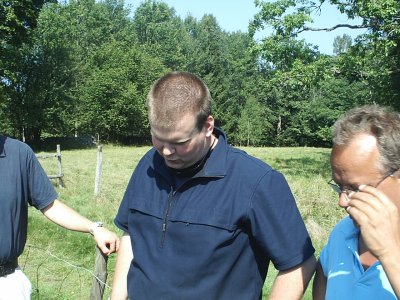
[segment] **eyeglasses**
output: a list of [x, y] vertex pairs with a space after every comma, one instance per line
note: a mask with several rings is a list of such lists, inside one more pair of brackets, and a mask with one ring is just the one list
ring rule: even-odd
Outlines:
[[[339, 185], [335, 183], [333, 179], [332, 179], [328, 182], [327, 182], [334, 191], [339, 194], [346, 193], [344, 194], [348, 195], [352, 192], [357, 192], [360, 190], [356, 189], [342, 189]], [[377, 188], [382, 182], [388, 178], [388, 177], [393, 176], [394, 173], [391, 173], [385, 176], [381, 179], [378, 182], [375, 186], [372, 187]]]

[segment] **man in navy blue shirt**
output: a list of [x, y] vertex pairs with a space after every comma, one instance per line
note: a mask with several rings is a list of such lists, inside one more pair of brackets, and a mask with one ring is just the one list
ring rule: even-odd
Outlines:
[[28, 205], [32, 205], [43, 213], [48, 219], [65, 228], [72, 230], [91, 233], [100, 249], [107, 255], [117, 250], [119, 244], [119, 240], [116, 234], [102, 227], [102, 223], [90, 221], [57, 199], [57, 193], [52, 185], [33, 152], [28, 145], [14, 139], [0, 135], [0, 258], [0, 299], [30, 299], [31, 285], [28, 279], [18, 266], [18, 258], [23, 252], [27, 237]]
[[147, 100], [153, 147], [140, 161], [132, 176], [115, 219], [115, 224], [124, 231], [117, 257], [111, 299], [212, 299], [218, 300], [245, 299], [260, 299], [270, 260], [279, 271], [270, 294], [271, 299], [301, 299], [315, 268], [314, 249], [287, 182], [282, 175], [263, 162], [228, 144], [225, 133], [214, 126], [214, 119], [211, 113], [211, 97], [208, 88], [200, 78], [188, 72], [172, 72], [162, 77], [152, 86]]

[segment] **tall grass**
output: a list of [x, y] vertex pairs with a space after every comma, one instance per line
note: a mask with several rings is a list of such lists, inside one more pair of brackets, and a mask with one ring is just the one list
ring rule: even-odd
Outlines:
[[[33, 208], [30, 208], [27, 246], [19, 262], [33, 284], [32, 299], [88, 299], [93, 278], [90, 272], [94, 267], [95, 244], [90, 235], [65, 230], [51, 223]], [[61, 188], [54, 182], [61, 200], [92, 220], [101, 220], [110, 229], [118, 231], [113, 222], [121, 199], [133, 170], [139, 160], [150, 147], [125, 147], [106, 145], [103, 149], [103, 167], [101, 183], [101, 196], [94, 197], [94, 189], [97, 149], [72, 150], [62, 151], [62, 164], [66, 188]], [[329, 233], [335, 224], [344, 214], [338, 207], [336, 197], [325, 182], [330, 179], [329, 150], [313, 148], [248, 148], [242, 148], [249, 153], [265, 161], [285, 175], [294, 194], [299, 208], [311, 236], [318, 255], [326, 241]], [[57, 174], [57, 163], [54, 158], [40, 161], [48, 174]], [[108, 262], [108, 278], [107, 283], [111, 286], [115, 264], [115, 255], [111, 255]], [[267, 295], [276, 273], [272, 265], [264, 289], [264, 294]], [[104, 299], [108, 297], [111, 288], [106, 288]], [[309, 288], [304, 298], [311, 299]]]

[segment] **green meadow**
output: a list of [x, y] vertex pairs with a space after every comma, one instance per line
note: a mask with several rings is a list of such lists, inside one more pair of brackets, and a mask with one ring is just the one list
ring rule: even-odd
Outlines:
[[[90, 235], [65, 230], [48, 221], [39, 211], [31, 207], [29, 211], [29, 222], [27, 246], [19, 261], [20, 265], [31, 280], [33, 288], [32, 299], [89, 299], [93, 277], [95, 254], [95, 243]], [[61, 200], [92, 220], [101, 220], [107, 228], [116, 231], [120, 236], [121, 232], [112, 223], [131, 174], [139, 160], [150, 147], [127, 147], [108, 145], [103, 146], [103, 162], [101, 182], [101, 192], [98, 197], [94, 197], [94, 190], [97, 154], [97, 148], [77, 150], [63, 150], [61, 145], [64, 180], [66, 187], [61, 189], [57, 180], [52, 180]], [[311, 236], [318, 255], [327, 240], [329, 233], [338, 220], [344, 216], [344, 211], [337, 206], [337, 197], [326, 183], [330, 178], [329, 149], [313, 148], [256, 148], [248, 147], [242, 149], [259, 158], [284, 174], [296, 198], [298, 206]], [[104, 300], [109, 297], [116, 257], [114, 253], [108, 260], [108, 277], [104, 295]], [[48, 174], [57, 174], [58, 169], [56, 158], [39, 160]], [[263, 291], [266, 299], [276, 273], [272, 265]], [[311, 299], [310, 286], [304, 299]]]

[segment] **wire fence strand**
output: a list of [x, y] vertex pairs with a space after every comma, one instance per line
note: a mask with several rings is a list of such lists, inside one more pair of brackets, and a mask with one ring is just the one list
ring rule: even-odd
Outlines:
[[[110, 292], [111, 291], [111, 287], [94, 273], [93, 271], [77, 263], [69, 261], [69, 260], [53, 253], [52, 251], [30, 244], [26, 244], [24, 254], [25, 260], [21, 266], [24, 271], [27, 267], [28, 262], [31, 256], [34, 255], [31, 250], [39, 251], [43, 254], [46, 254], [47, 257], [50, 257], [57, 261], [62, 263], [65, 267], [71, 269], [61, 274], [53, 274], [52, 278], [59, 277], [63, 277], [60, 282], [58, 288], [52, 287], [56, 290], [60, 293], [66, 280], [75, 269], [79, 274], [79, 278], [81, 278], [81, 274], [80, 271], [82, 271], [90, 276], [92, 280], [95, 279], [101, 284]], [[29, 263], [31, 266], [36, 265], [36, 282], [39, 287], [40, 278], [39, 271], [45, 264], [51, 262], [48, 260], [43, 260], [36, 264], [31, 262]], [[39, 294], [39, 288], [37, 288], [37, 294]], [[48, 268], [47, 271], [52, 272]]]

